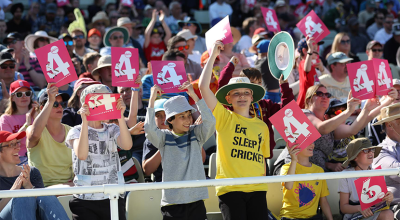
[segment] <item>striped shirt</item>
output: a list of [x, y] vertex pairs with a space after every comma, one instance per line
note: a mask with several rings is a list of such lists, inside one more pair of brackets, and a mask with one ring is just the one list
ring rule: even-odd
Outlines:
[[[25, 81], [27, 81], [30, 85], [31, 86], [36, 86], [32, 80], [32, 79], [24, 63], [21, 63], [18, 70], [24, 77]], [[36, 57], [30, 57], [30, 59], [29, 59], [31, 67], [38, 73], [43, 74], [42, 70], [38, 61]]]

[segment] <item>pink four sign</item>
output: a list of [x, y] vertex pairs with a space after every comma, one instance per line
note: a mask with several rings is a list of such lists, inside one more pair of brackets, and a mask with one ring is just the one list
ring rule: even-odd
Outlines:
[[390, 67], [387, 60], [383, 59], [372, 59], [373, 63], [376, 81], [376, 95], [387, 95], [389, 91], [389, 90], [393, 85], [392, 75]]
[[88, 121], [93, 121], [106, 120], [117, 119], [121, 118], [121, 111], [116, 108], [117, 104], [117, 100], [120, 98], [120, 94], [116, 94], [106, 93], [99, 94], [95, 93], [96, 94], [88, 94], [85, 98], [85, 104], [88, 104], [90, 113], [90, 115], [86, 117]]
[[139, 70], [139, 60], [138, 49], [134, 48], [129, 48], [113, 47], [111, 48], [112, 70], [112, 85], [114, 86], [129, 87], [133, 87], [137, 88], [141, 85], [134, 82], [140, 73]]
[[269, 118], [270, 121], [281, 135], [285, 141], [289, 143], [289, 147], [298, 144], [298, 148], [303, 149], [307, 147], [321, 136], [317, 129], [313, 125], [302, 111], [295, 101], [292, 101], [279, 111]]
[[224, 45], [233, 42], [233, 39], [230, 26], [229, 17], [230, 16], [227, 16], [215, 25], [209, 30], [205, 33], [206, 43], [207, 49], [209, 53], [211, 55], [211, 51], [214, 44], [217, 40], [221, 40]]
[[318, 16], [312, 9], [301, 21], [296, 24], [298, 25], [296, 25], [305, 36], [313, 37], [315, 42], [319, 42], [320, 41], [324, 38], [330, 33], [328, 29], [322, 21]]
[[276, 32], [280, 32], [281, 31], [279, 23], [275, 10], [263, 7], [261, 7], [261, 9], [264, 19], [265, 20], [268, 31]]
[[121, 3], [123, 6], [131, 7], [133, 5], [134, 1], [135, 0], [122, 0]]
[[183, 83], [187, 81], [187, 76], [184, 65], [183, 61], [151, 61], [151, 64], [153, 72], [153, 83], [159, 85], [164, 92], [165, 93], [178, 93], [183, 91], [178, 89]]
[[78, 79], [75, 69], [63, 40], [60, 40], [53, 43], [37, 49], [35, 51], [39, 62], [42, 69], [47, 82], [50, 83], [56, 83], [56, 86], [59, 87], [69, 83]]
[[62, 7], [69, 4], [70, 3], [69, 0], [57, 0], [57, 7]]

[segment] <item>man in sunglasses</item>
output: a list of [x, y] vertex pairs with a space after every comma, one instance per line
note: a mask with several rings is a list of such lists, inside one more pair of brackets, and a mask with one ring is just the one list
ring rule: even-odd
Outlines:
[[397, 64], [397, 59], [396, 61], [397, 56], [397, 52], [400, 47], [400, 23], [395, 23], [394, 25], [393, 23], [392, 31], [393, 35], [386, 43], [383, 47], [384, 60], [385, 59], [387, 59], [390, 64], [398, 65]]
[[73, 53], [81, 60], [83, 60], [83, 56], [88, 53], [95, 52], [95, 51], [89, 48], [85, 47], [86, 41], [86, 39], [85, 35], [81, 29], [76, 29], [75, 27], [70, 33], [74, 44]]
[[371, 39], [373, 39], [375, 35], [379, 30], [383, 28], [383, 22], [386, 14], [388, 13], [386, 9], [378, 9], [375, 14], [374, 19], [375, 22], [368, 27], [367, 30], [368, 37]]
[[375, 41], [373, 40], [368, 43], [366, 47], [366, 53], [368, 57], [368, 60], [372, 60], [374, 58], [378, 59], [382, 59], [383, 53], [383, 48], [382, 44], [377, 41]]
[[[71, 59], [75, 59], [74, 58], [78, 60], [80, 64], [79, 67], [80, 67], [79, 71], [77, 68], [76, 70], [77, 74], [85, 72], [87, 72], [82, 64], [82, 59], [79, 58], [74, 52], [75, 43], [72, 36], [66, 33], [62, 33], [58, 38], [60, 41], [61, 39], [63, 40], [66, 47], [69, 55]], [[65, 91], [66, 88], [59, 88], [63, 91]], [[71, 93], [70, 93], [68, 94], [73, 94]], [[74, 67], [76, 68], [76, 66]]]
[[72, 180], [73, 176], [72, 167], [72, 150], [65, 147], [65, 139], [71, 127], [67, 125], [62, 124], [61, 120], [63, 116], [63, 110], [67, 105], [69, 95], [64, 93], [59, 93], [59, 90], [54, 83], [49, 83], [46, 90], [39, 98], [39, 105], [40, 113], [35, 119], [31, 126], [27, 127], [27, 142], [29, 165], [38, 168], [41, 172], [45, 187], [56, 185], [62, 185], [73, 186]]
[[10, 86], [12, 82], [18, 79], [17, 74], [17, 72], [15, 72], [15, 68], [16, 64], [15, 60], [9, 52], [0, 52], [0, 105], [0, 114], [2, 114], [7, 106], [9, 96], [9, 92]]
[[192, 81], [199, 79], [200, 76], [202, 71], [201, 65], [197, 63], [188, 58], [189, 52], [189, 46], [187, 43], [186, 39], [180, 36], [175, 36], [168, 40], [167, 49], [169, 50], [178, 51], [182, 52], [185, 56], [185, 67], [186, 73], [190, 76]]
[[375, 40], [379, 42], [383, 45], [393, 36], [392, 31], [392, 27], [394, 23], [394, 18], [393, 14], [388, 13], [385, 17], [383, 25], [383, 28], [381, 29], [375, 34], [374, 39]]
[[189, 30], [193, 35], [197, 35], [197, 39], [195, 40], [195, 44], [194, 51], [199, 51], [202, 55], [207, 49], [205, 41], [205, 38], [201, 37], [200, 35], [202, 32], [202, 28], [200, 23], [196, 21], [193, 17], [188, 17], [183, 20], [178, 21], [178, 25], [183, 29], [181, 30]]

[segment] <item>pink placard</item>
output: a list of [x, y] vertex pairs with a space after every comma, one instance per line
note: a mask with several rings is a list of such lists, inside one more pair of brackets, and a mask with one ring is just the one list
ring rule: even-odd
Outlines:
[[75, 69], [63, 40], [60, 40], [53, 43], [37, 49], [35, 51], [40, 65], [44, 73], [45, 78], [48, 83], [56, 83], [56, 87], [60, 87], [74, 81], [78, 79]]
[[70, 3], [69, 0], [57, 0], [57, 7], [62, 7]]
[[300, 5], [299, 3], [295, 9], [294, 13], [295, 17], [303, 17], [305, 14], [307, 10], [308, 6], [306, 4], [302, 3], [300, 3]]
[[117, 104], [117, 100], [120, 98], [120, 94], [102, 93], [96, 93], [92, 94], [88, 94], [85, 98], [85, 104], [88, 104], [90, 113], [90, 115], [86, 117], [88, 121], [93, 121], [106, 120], [117, 119], [121, 118], [121, 111], [116, 108]]
[[289, 143], [289, 147], [298, 144], [298, 148], [303, 149], [307, 147], [321, 136], [317, 129], [313, 125], [294, 100], [272, 116], [269, 119], [276, 129], [281, 135], [285, 141]]
[[209, 53], [211, 55], [211, 51], [214, 44], [217, 40], [221, 40], [224, 45], [233, 42], [233, 39], [230, 26], [229, 17], [230, 16], [227, 16], [215, 25], [209, 30], [205, 33], [206, 42], [206, 46]]
[[133, 5], [134, 1], [135, 0], [122, 0], [121, 3], [124, 7], [125, 6], [131, 7]]
[[131, 87], [137, 88], [141, 85], [134, 82], [140, 73], [139, 70], [139, 60], [138, 49], [134, 48], [129, 48], [113, 47], [111, 48], [112, 70], [112, 86]]
[[374, 70], [376, 81], [376, 95], [387, 95], [390, 90], [390, 89], [393, 85], [392, 75], [390, 67], [387, 60], [383, 59], [377, 59], [373, 59]]
[[187, 76], [184, 65], [183, 61], [151, 61], [152, 68], [153, 72], [153, 83], [159, 85], [164, 92], [165, 93], [178, 93], [183, 91], [178, 89], [183, 83], [187, 81]]
[[264, 19], [265, 20], [268, 31], [276, 32], [280, 32], [281, 31], [279, 23], [275, 10], [263, 7], [261, 7], [261, 9]]
[[313, 37], [315, 42], [319, 42], [320, 41], [327, 36], [330, 32], [326, 26], [318, 16], [312, 9], [301, 21], [296, 24], [298, 25], [296, 25], [305, 36]]
[[324, 0], [316, 0], [316, 3], [319, 5], [323, 6], [324, 2]]
[[256, 0], [246, 0], [245, 2], [246, 4], [250, 9], [254, 7], [256, 2]]
[[347, 64], [347, 69], [351, 86], [352, 96], [361, 100], [370, 99], [375, 97], [375, 75], [373, 61], [364, 61], [355, 63], [351, 63]]
[[[383, 176], [376, 176], [372, 177], [363, 177], [359, 178], [356, 180], [354, 182], [357, 192], [359, 199], [360, 205], [362, 210], [364, 210], [372, 206], [381, 202], [382, 202], [382, 199], [388, 191], [387, 186], [385, 180]], [[380, 170], [380, 167], [376, 168]]]

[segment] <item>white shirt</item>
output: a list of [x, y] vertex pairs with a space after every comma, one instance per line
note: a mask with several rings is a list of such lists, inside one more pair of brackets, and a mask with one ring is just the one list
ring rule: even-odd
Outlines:
[[388, 34], [386, 32], [384, 28], [381, 29], [375, 34], [374, 39], [375, 40], [382, 44], [384, 44], [393, 36], [392, 33]]
[[241, 52], [243, 50], [248, 50], [252, 45], [252, 41], [250, 40], [252, 40], [249, 35], [243, 35], [239, 41], [238, 41], [237, 45], [237, 49]]
[[231, 15], [233, 12], [233, 11], [230, 5], [224, 2], [223, 3], [222, 5], [221, 5], [216, 2], [212, 3], [209, 8], [210, 24], [212, 20], [216, 18], [223, 18], [227, 16], [227, 15]]

